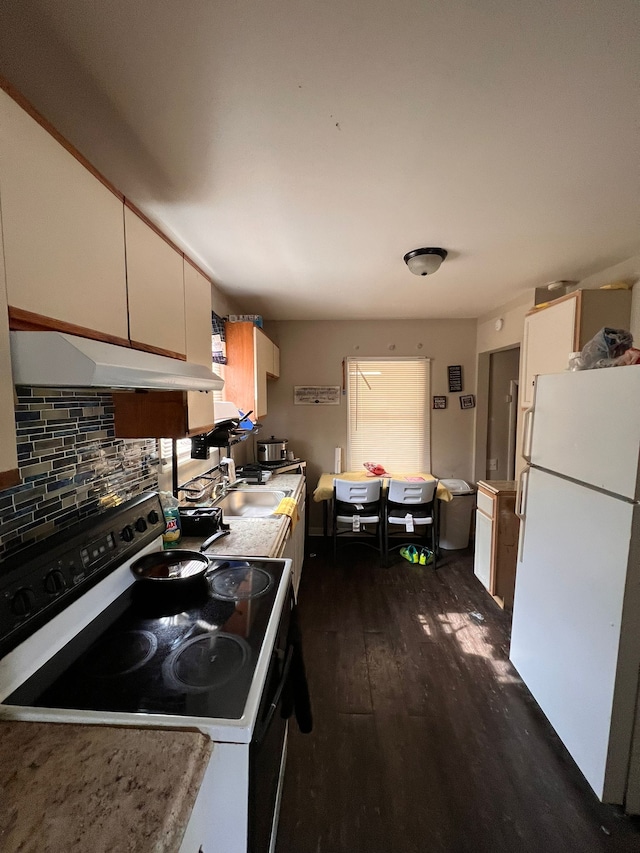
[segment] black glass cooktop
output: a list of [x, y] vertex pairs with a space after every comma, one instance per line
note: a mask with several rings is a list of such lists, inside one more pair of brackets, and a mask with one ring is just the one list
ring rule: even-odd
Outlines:
[[282, 561], [224, 561], [215, 562], [207, 576], [183, 589], [156, 589], [153, 582], [136, 582], [24, 684], [5, 700], [6, 704], [66, 709], [153, 713], [229, 719], [241, 718], [283, 570]]

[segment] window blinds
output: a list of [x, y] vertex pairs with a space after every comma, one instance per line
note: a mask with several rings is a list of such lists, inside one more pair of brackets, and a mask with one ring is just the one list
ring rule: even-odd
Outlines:
[[386, 470], [394, 473], [431, 471], [430, 442], [430, 360], [426, 358], [361, 359], [347, 358], [348, 425], [347, 468], [352, 471], [362, 470], [364, 462], [382, 463]]

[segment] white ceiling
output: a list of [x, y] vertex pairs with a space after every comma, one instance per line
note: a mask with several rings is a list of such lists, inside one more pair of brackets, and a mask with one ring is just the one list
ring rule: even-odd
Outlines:
[[[243, 309], [274, 319], [420, 318], [474, 317], [553, 279], [579, 279], [640, 252], [640, 156], [638, 112], [640, 85], [640, 2], [632, 0], [244, 0], [3, 0], [0, 13], [0, 72], [4, 73], [97, 167], [207, 268], [223, 291], [238, 298]], [[425, 279], [410, 274], [401, 257], [419, 246], [442, 246], [451, 253], [437, 274]]]

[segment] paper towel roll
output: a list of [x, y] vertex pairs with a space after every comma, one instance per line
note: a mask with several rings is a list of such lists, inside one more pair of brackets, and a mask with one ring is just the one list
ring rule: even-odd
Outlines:
[[338, 474], [342, 473], [342, 451], [341, 447], [336, 447], [334, 453], [334, 464], [333, 473]]

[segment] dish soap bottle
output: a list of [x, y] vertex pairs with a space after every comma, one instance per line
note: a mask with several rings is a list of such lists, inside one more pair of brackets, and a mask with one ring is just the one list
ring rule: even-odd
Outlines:
[[181, 537], [181, 533], [179, 513], [179, 501], [169, 492], [160, 492], [159, 497], [163, 512], [166, 526], [163, 535], [163, 545], [164, 549], [168, 549], [178, 547]]

